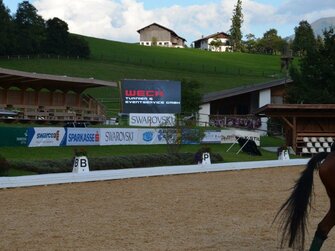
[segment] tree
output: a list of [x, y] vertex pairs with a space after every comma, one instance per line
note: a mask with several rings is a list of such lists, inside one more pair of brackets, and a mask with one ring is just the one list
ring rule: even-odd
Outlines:
[[248, 53], [256, 52], [256, 48], [257, 40], [254, 34], [248, 33], [250, 34], [245, 35], [246, 39], [247, 39], [244, 43], [246, 49]]
[[324, 36], [323, 43], [313, 48], [308, 49], [301, 59], [300, 66], [299, 68], [295, 67], [291, 67], [291, 75], [294, 84], [288, 89], [287, 96], [287, 100], [292, 103], [319, 103], [324, 104], [331, 103], [335, 103], [335, 36], [333, 28], [324, 32]]
[[198, 82], [194, 80], [185, 80], [185, 79], [181, 81], [181, 96], [182, 94], [181, 103], [181, 112], [184, 114], [193, 114], [198, 112], [202, 103], [202, 95], [200, 91], [200, 86], [202, 85]]
[[69, 38], [68, 27], [67, 23], [58, 18], [54, 18], [46, 21], [46, 38], [44, 47], [44, 51], [48, 53], [63, 55], [67, 53], [67, 50]]
[[37, 14], [36, 8], [27, 1], [24, 1], [18, 5], [18, 8], [14, 18], [14, 22], [17, 35], [18, 51], [19, 53], [28, 54], [32, 53], [35, 54], [41, 52], [43, 40], [45, 40], [45, 23], [42, 17]]
[[302, 55], [306, 53], [306, 52], [316, 46], [316, 42], [313, 30], [310, 24], [306, 21], [301, 21], [298, 27], [295, 27], [295, 36], [292, 45], [293, 52], [299, 54], [297, 55]]
[[11, 29], [12, 25], [11, 21], [12, 22], [9, 9], [5, 7], [2, 0], [0, 0], [0, 55], [4, 55], [8, 54], [12, 51], [11, 49], [13, 44], [12, 43], [12, 33]]
[[215, 38], [217, 39], [212, 40], [209, 45], [215, 48], [215, 51], [218, 51], [218, 48], [223, 45], [223, 42], [219, 39]]
[[152, 36], [151, 41], [152, 46], [157, 46], [157, 41], [158, 41], [157, 37], [153, 37]]
[[275, 29], [271, 29], [267, 31], [266, 31], [263, 36], [259, 42], [259, 49], [261, 49], [263, 53], [270, 54], [277, 54], [277, 52], [282, 52], [284, 49], [286, 44], [287, 44], [279, 35], [278, 37], [277, 30]]
[[232, 22], [230, 30], [230, 37], [231, 43], [233, 47], [233, 50], [238, 51], [240, 51], [242, 46], [242, 35], [241, 28], [243, 21], [242, 6], [242, 2], [241, 0], [237, 0], [237, 3], [233, 12], [233, 15], [231, 20]]
[[78, 35], [70, 34], [69, 37], [68, 45], [67, 50], [67, 55], [77, 57], [77, 56], [86, 58], [90, 56], [90, 48], [88, 42], [82, 37]]

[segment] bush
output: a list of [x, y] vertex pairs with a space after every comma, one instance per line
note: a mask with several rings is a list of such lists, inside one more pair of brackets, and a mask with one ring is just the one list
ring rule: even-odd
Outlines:
[[2, 156], [0, 154], [0, 175], [4, 176], [8, 175], [8, 172], [10, 168], [9, 164], [6, 159]]
[[[194, 153], [179, 153], [177, 154], [149, 154], [125, 156], [116, 156], [93, 158], [89, 158], [89, 164], [90, 170], [99, 170], [122, 169], [130, 168], [153, 167], [160, 166], [183, 165], [189, 165], [194, 164]], [[10, 166], [16, 169], [34, 172], [40, 174], [52, 173], [71, 172], [73, 164], [73, 160], [65, 159], [61, 160], [50, 160], [28, 161], [11, 161]], [[212, 163], [217, 163], [224, 161], [220, 154], [212, 153], [211, 158]]]

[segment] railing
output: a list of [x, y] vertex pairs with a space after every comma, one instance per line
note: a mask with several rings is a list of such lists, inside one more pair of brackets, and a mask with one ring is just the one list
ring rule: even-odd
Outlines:
[[92, 97], [87, 96], [81, 99], [86, 101], [82, 102], [86, 106], [55, 106], [51, 105], [45, 106], [38, 105], [12, 104], [0, 104], [0, 108], [2, 108], [13, 111], [17, 112], [17, 116], [13, 117], [1, 118], [4, 119], [13, 119], [27, 121], [41, 121], [49, 122], [74, 121], [79, 122], [83, 121], [92, 122], [104, 122], [106, 119], [105, 110], [103, 106]]
[[261, 119], [258, 117], [251, 115], [210, 115], [209, 118], [209, 124], [210, 126], [219, 127], [232, 127], [250, 129], [256, 129], [261, 127]]

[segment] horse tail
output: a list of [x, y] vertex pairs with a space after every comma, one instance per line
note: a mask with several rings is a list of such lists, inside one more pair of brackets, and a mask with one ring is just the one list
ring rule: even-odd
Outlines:
[[313, 156], [309, 161], [305, 169], [301, 174], [300, 178], [296, 182], [294, 186], [291, 194], [285, 203], [281, 207], [275, 217], [275, 221], [279, 215], [280, 226], [282, 230], [281, 248], [288, 240], [289, 247], [297, 248], [303, 250], [304, 246], [306, 223], [309, 206], [310, 208], [313, 186], [313, 176], [314, 170], [318, 169], [321, 161], [325, 159], [328, 154], [327, 152], [322, 152]]

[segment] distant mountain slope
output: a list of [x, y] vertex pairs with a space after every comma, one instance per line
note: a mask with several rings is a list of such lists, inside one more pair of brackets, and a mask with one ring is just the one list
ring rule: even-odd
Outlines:
[[326, 18], [323, 18], [319, 19], [312, 23], [311, 24], [312, 27], [315, 35], [317, 36], [318, 35], [322, 36], [325, 29], [329, 29], [329, 27], [331, 27], [335, 29], [335, 17], [330, 17]]
[[[325, 18], [321, 18], [315, 21], [310, 24], [314, 32], [314, 35], [317, 36], [323, 36], [323, 32], [325, 29], [329, 29], [331, 27], [335, 29], [335, 17], [329, 17]], [[294, 34], [290, 36], [285, 38], [287, 40], [293, 40], [295, 35]], [[295, 27], [298, 27], [299, 23], [298, 25]]]

